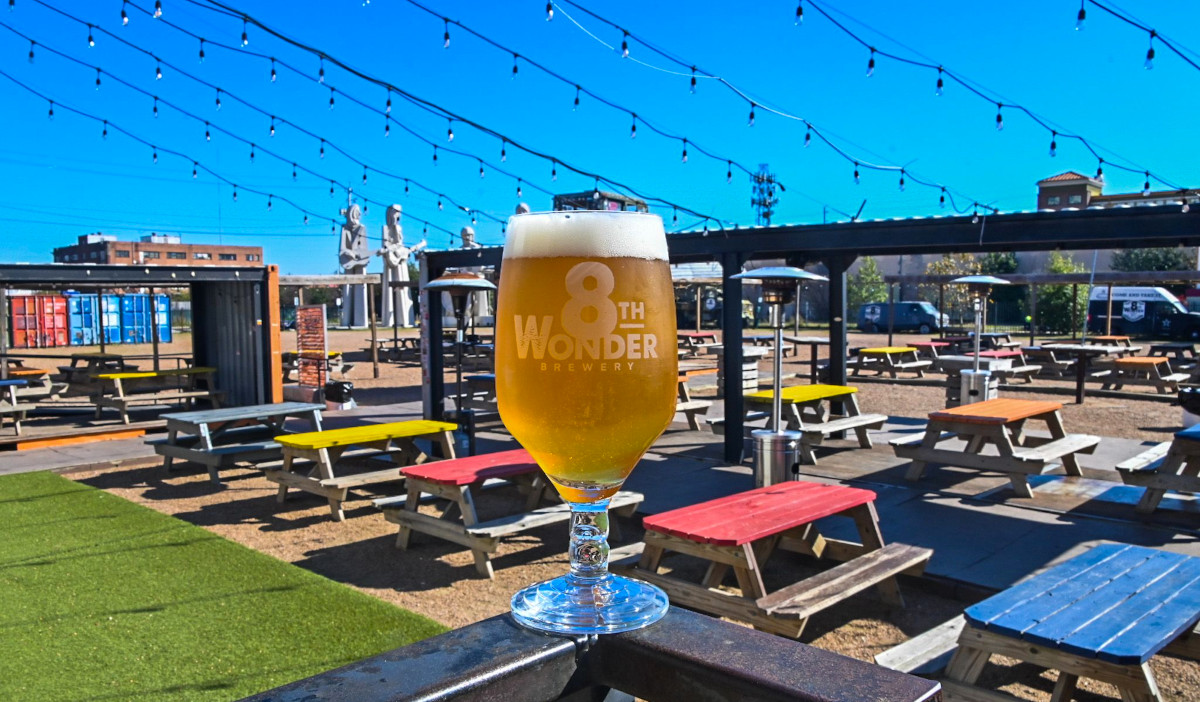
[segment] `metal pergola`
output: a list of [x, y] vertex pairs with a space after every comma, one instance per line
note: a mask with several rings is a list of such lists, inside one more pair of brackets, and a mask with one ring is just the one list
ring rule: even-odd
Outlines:
[[[830, 383], [846, 384], [846, 343], [847, 269], [860, 256], [1161, 247], [1200, 245], [1200, 211], [1186, 212], [1175, 206], [1145, 206], [1124, 208], [885, 220], [824, 224], [774, 226], [688, 232], [667, 236], [671, 263], [714, 261], [722, 266], [724, 361], [732, 369], [742, 364], [741, 281], [728, 279], [750, 259], [779, 258], [796, 267], [821, 261], [828, 268], [830, 336]], [[422, 265], [422, 283], [437, 277], [450, 267], [501, 266], [502, 247], [425, 252]], [[744, 454], [743, 400], [739, 373], [726, 373], [723, 388], [726, 422], [724, 460], [740, 463]], [[444, 391], [442, 354], [428, 353], [427, 414], [441, 417]], [[428, 339], [441, 340], [441, 301], [436, 295], [423, 300], [428, 310], [423, 331]]]

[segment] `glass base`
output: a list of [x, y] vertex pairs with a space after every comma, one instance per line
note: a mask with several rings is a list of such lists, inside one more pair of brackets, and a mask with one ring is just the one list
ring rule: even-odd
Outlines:
[[669, 605], [666, 593], [656, 586], [637, 580], [608, 574], [596, 579], [574, 577], [569, 575], [538, 583], [516, 593], [512, 599], [512, 613], [517, 622], [529, 628], [553, 633], [570, 634], [595, 634], [623, 632], [645, 627], [661, 619], [667, 612]]

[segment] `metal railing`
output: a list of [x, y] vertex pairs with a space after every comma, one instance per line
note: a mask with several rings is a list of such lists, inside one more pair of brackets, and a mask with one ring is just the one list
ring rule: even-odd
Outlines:
[[524, 629], [505, 614], [248, 698], [254, 702], [296, 702], [311, 700], [377, 702], [408, 700], [436, 701], [625, 702], [634, 696], [655, 702], [737, 701], [859, 702], [878, 699], [893, 702], [935, 702], [941, 699], [940, 684], [674, 607], [662, 621], [644, 629], [621, 634], [585, 637], [550, 636]]

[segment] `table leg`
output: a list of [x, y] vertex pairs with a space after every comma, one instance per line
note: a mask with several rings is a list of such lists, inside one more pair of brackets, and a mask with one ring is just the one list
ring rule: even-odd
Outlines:
[[1060, 672], [1051, 697], [1051, 702], [1070, 702], [1074, 695], [1076, 688], [1079, 675], [1065, 672]]
[[[885, 544], [879, 525], [877, 511], [872, 501], [848, 510], [848, 514], [854, 521], [865, 553], [883, 548]], [[885, 603], [898, 607], [904, 607], [904, 601], [899, 588], [898, 580], [893, 576], [879, 582], [876, 586], [881, 598]]]
[[[174, 429], [168, 430], [167, 445], [170, 446], [175, 446], [177, 439], [178, 431]], [[168, 454], [164, 458], [164, 465], [163, 463], [164, 470], [168, 472], [172, 470], [173, 464], [173, 456]]]
[[[283, 462], [281, 468], [281, 473], [290, 473], [292, 469], [294, 458], [293, 454], [285, 449], [283, 456]], [[276, 498], [277, 503], [281, 504], [285, 502], [288, 489], [286, 483], [281, 482], [278, 489]]]
[[[936, 446], [941, 434], [940, 426], [931, 420], [927, 427], [925, 435], [920, 445], [920, 451], [918, 455], [933, 450]], [[913, 481], [919, 480], [922, 476], [927, 462], [918, 458], [914, 458], [905, 476], [906, 480]]]
[[753, 600], [763, 597], [766, 593], [762, 578], [761, 570], [758, 564], [757, 557], [752, 544], [745, 544], [741, 546], [747, 565], [743, 567], [734, 566], [734, 572], [743, 596]]
[[[322, 448], [318, 452], [317, 465], [321, 479], [330, 479], [334, 478], [333, 464], [340, 457], [341, 451]], [[329, 496], [328, 500], [332, 517], [335, 521], [340, 522], [344, 521], [344, 513], [342, 505], [347, 495], [348, 489], [338, 490], [338, 496]]]
[[[1053, 439], [1060, 439], [1067, 436], [1059, 411], [1055, 411], [1045, 416], [1049, 431]], [[1082, 472], [1078, 462], [1078, 458], [1074, 453], [1065, 455], [1061, 458], [1062, 464], [1067, 475], [1076, 476], [1082, 476]]]
[[818, 384], [818, 348], [816, 344], [810, 344], [810, 384]]
[[[1135, 507], [1135, 511], [1142, 514], [1149, 514], [1154, 512], [1167, 490], [1162, 488], [1147, 487], [1142, 497]], [[1184, 464], [1185, 458], [1181, 452], [1172, 447], [1158, 471], [1162, 475], [1175, 475], [1179, 474]], [[1196, 467], [1200, 470], [1200, 464]]]
[[1076, 368], [1076, 404], [1083, 404], [1085, 395], [1085, 382], [1089, 357], [1086, 352], [1079, 352], [1077, 355]]

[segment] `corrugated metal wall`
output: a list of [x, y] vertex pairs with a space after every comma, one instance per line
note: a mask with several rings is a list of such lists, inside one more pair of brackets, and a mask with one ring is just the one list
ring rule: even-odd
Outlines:
[[230, 406], [261, 404], [271, 401], [268, 392], [264, 327], [266, 319], [263, 303], [263, 283], [258, 282], [193, 283], [193, 302], [194, 348], [196, 365], [217, 367], [216, 387], [226, 393], [225, 403]]

